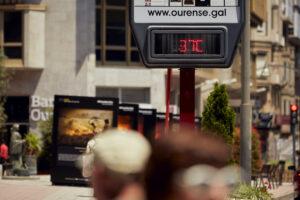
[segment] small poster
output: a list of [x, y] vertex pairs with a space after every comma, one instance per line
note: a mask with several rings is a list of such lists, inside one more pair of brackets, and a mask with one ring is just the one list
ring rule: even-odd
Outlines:
[[156, 109], [139, 109], [138, 126], [138, 131], [144, 135], [150, 142], [154, 142], [155, 140], [156, 119], [156, 115], [157, 113]]
[[[162, 137], [167, 135], [166, 124], [166, 113], [157, 113], [156, 120], [156, 128], [155, 139], [160, 139]], [[172, 115], [170, 112], [169, 117], [169, 126], [172, 118]]]
[[241, 17], [239, 0], [134, 0], [134, 19], [135, 23], [198, 23], [239, 23]]
[[118, 121], [118, 129], [123, 130], [137, 130], [138, 128], [138, 113], [139, 107], [138, 105], [128, 104], [121, 104], [120, 106], [119, 104]]

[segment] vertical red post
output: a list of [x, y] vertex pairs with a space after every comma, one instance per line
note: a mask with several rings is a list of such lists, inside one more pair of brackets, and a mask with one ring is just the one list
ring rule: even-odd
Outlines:
[[172, 69], [169, 68], [167, 72], [167, 79], [166, 96], [166, 113], [165, 122], [165, 126], [166, 134], [168, 130], [170, 125], [170, 103], [171, 87], [171, 83], [172, 73]]
[[180, 125], [186, 126], [190, 126], [194, 127], [195, 125], [195, 69], [181, 69], [180, 72]]

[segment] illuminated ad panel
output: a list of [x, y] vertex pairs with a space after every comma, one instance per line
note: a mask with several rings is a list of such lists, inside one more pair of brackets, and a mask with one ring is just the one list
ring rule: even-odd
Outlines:
[[218, 24], [219, 23], [239, 23], [241, 19], [240, 7], [239, 0], [134, 0], [134, 19], [135, 23], [166, 23], [170, 24], [187, 23], [191, 24], [196, 23]]

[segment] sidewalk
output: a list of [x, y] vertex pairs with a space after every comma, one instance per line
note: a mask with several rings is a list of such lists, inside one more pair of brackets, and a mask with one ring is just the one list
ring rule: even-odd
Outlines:
[[0, 180], [0, 199], [3, 200], [95, 200], [92, 197], [92, 193], [91, 189], [83, 187], [74, 187], [56, 186], [52, 186], [50, 180], [50, 176], [40, 176], [40, 180], [28, 181], [4, 180]]
[[293, 200], [294, 198], [294, 185], [291, 183], [284, 183], [283, 185], [278, 188], [274, 190], [270, 190], [271, 193], [274, 200]]
[[[92, 197], [92, 191], [90, 188], [82, 187], [53, 186], [51, 184], [49, 176], [40, 176], [40, 180], [23, 181], [17, 180], [19, 181], [13, 180], [0, 180], [0, 200], [95, 200]], [[273, 200], [293, 200], [294, 188], [293, 184], [286, 183], [274, 190], [270, 190], [273, 196]]]

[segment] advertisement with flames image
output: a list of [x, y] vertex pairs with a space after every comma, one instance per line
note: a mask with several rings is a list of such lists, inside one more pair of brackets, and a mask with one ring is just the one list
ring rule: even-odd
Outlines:
[[119, 106], [118, 117], [118, 129], [123, 130], [137, 130], [138, 128], [138, 115], [139, 107], [138, 105], [128, 104], [122, 104]]

